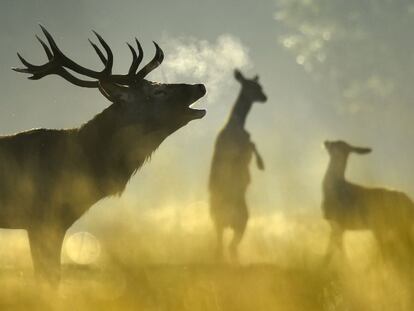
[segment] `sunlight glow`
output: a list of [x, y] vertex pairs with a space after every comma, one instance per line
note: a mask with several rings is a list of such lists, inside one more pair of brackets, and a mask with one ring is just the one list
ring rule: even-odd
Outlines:
[[100, 257], [101, 249], [100, 243], [95, 236], [88, 232], [77, 232], [68, 237], [64, 244], [64, 248], [68, 256], [72, 261], [76, 263], [85, 265], [93, 263]]

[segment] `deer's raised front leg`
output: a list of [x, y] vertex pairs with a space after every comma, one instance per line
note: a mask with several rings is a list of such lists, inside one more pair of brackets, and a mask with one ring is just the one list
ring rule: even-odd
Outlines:
[[252, 142], [252, 147], [254, 154], [256, 158], [256, 163], [259, 170], [263, 170], [265, 169], [264, 162], [261, 155], [260, 154], [257, 149], [256, 145], [253, 143]]

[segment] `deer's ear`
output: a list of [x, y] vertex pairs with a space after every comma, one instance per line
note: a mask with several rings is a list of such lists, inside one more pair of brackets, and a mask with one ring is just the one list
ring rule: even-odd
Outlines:
[[366, 154], [372, 152], [372, 149], [371, 148], [357, 147], [352, 147], [351, 151], [358, 154]]
[[258, 82], [259, 80], [259, 76], [257, 75], [255, 76], [254, 76], [252, 80], [255, 82]]
[[242, 73], [237, 69], [235, 69], [234, 72], [234, 76], [237, 81], [242, 82], [245, 80], [245, 79]]
[[107, 82], [103, 82], [99, 81], [99, 89], [102, 94], [110, 101], [114, 103], [119, 102], [125, 99], [125, 96], [127, 96], [128, 88], [114, 83]]

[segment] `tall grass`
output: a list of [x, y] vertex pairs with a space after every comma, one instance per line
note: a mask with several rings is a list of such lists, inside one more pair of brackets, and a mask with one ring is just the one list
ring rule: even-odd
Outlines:
[[[290, 216], [279, 213], [254, 217], [250, 222], [240, 250], [240, 265], [213, 262], [214, 236], [204, 204], [198, 204], [187, 208], [170, 206], [150, 212], [134, 223], [124, 219], [105, 224], [105, 231], [95, 227], [94, 234], [100, 242], [100, 257], [88, 265], [76, 264], [68, 252], [74, 251], [64, 246], [63, 253], [62, 282], [57, 290], [35, 280], [30, 263], [5, 263], [0, 270], [0, 310], [181, 310], [365, 310], [413, 310], [413, 272], [410, 264], [398, 258], [384, 258], [379, 251], [375, 241], [369, 232], [350, 233], [346, 235], [344, 251], [336, 253], [330, 262], [324, 261], [329, 231], [329, 226], [317, 217], [306, 216]], [[11, 248], [7, 251], [26, 258], [28, 250], [20, 245], [17, 250]]]

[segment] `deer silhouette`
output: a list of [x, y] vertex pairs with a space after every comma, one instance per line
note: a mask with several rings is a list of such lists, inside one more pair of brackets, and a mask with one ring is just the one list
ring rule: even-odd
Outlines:
[[343, 233], [347, 230], [371, 230], [379, 243], [381, 251], [391, 241], [394, 245], [398, 243], [405, 248], [412, 249], [413, 243], [411, 233], [414, 216], [414, 204], [405, 193], [381, 188], [369, 188], [348, 182], [344, 176], [348, 158], [351, 153], [366, 154], [371, 152], [371, 148], [355, 147], [343, 141], [326, 141], [324, 144], [329, 154], [330, 159], [326, 173], [323, 180], [323, 198], [322, 207], [325, 219], [329, 221], [332, 229], [328, 248], [327, 260], [331, 257], [333, 249], [342, 249]]
[[217, 236], [217, 247], [216, 254], [218, 259], [222, 260], [223, 244], [223, 230], [228, 227], [233, 230], [233, 237], [229, 247], [230, 255], [233, 261], [237, 260], [237, 249], [245, 230], [248, 219], [248, 209], [245, 196], [250, 180], [249, 166], [253, 153], [256, 157], [257, 165], [260, 170], [264, 169], [263, 161], [254, 144], [251, 140], [249, 132], [245, 128], [245, 124], [247, 116], [254, 102], [265, 102], [267, 98], [262, 89], [257, 76], [252, 79], [245, 78], [239, 70], [235, 70], [234, 74], [235, 78], [241, 85], [241, 89], [228, 120], [226, 124], [219, 134], [216, 141], [211, 167], [209, 184], [210, 198], [210, 212], [215, 228]]
[[[127, 182], [164, 140], [174, 132], [192, 120], [202, 118], [206, 111], [189, 108], [193, 103], [205, 95], [206, 90], [203, 84], [164, 84], [152, 82], [144, 79], [149, 73], [160, 65], [163, 59], [163, 52], [155, 42], [156, 53], [153, 59], [138, 71], [143, 55], [143, 51], [139, 42], [135, 39], [138, 52], [128, 43], [133, 59], [128, 73], [124, 75], [112, 74], [113, 56], [111, 49], [99, 34], [95, 33], [106, 54], [94, 43], [90, 42], [104, 65], [103, 71], [95, 71], [81, 66], [63, 54], [48, 31], [41, 26], [49, 45], [37, 36], [48, 58], [48, 62], [43, 65], [33, 65], [17, 54], [25, 68], [12, 68], [18, 72], [31, 74], [30, 79], [35, 80], [54, 74], [77, 86], [98, 89], [112, 104], [81, 127], [73, 129], [36, 129], [0, 138], [0, 227], [12, 229], [27, 229], [33, 263], [36, 274], [52, 284], [58, 284], [60, 279], [60, 251], [66, 230], [95, 203], [108, 196], [122, 194]], [[72, 72], [91, 78], [86, 80], [76, 77]]]

